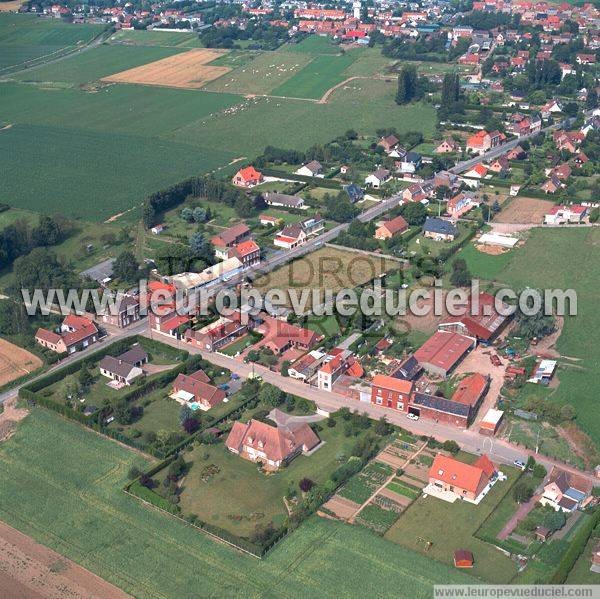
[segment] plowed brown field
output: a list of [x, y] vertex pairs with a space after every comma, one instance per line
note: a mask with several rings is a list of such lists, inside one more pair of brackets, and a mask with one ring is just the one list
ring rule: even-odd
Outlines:
[[224, 52], [219, 50], [209, 49], [195, 49], [117, 73], [104, 78], [103, 81], [119, 83], [129, 83], [191, 89], [200, 89], [207, 83], [222, 76], [230, 71], [230, 67], [213, 66], [207, 64], [220, 57]]

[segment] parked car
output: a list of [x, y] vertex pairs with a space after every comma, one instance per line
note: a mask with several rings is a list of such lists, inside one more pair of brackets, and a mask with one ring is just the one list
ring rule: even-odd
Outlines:
[[521, 460], [515, 460], [513, 463], [514, 466], [524, 471], [526, 468], [526, 463]]
[[229, 385], [228, 385], [224, 383], [219, 385], [218, 384], [218, 388], [222, 390], [227, 391], [229, 389]]
[[407, 415], [408, 418], [415, 421], [419, 420], [419, 415], [412, 413], [409, 412]]
[[231, 376], [231, 380], [239, 380], [240, 376], [238, 374], [234, 373], [232, 373]]

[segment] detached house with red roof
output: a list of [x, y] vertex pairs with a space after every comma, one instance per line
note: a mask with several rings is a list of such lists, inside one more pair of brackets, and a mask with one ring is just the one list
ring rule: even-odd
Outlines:
[[489, 132], [482, 130], [470, 136], [467, 140], [466, 147], [466, 151], [471, 153], [482, 154], [491, 148], [491, 138]]
[[60, 354], [64, 353], [71, 354], [86, 348], [91, 344], [98, 340], [98, 330], [96, 326], [92, 321], [85, 317], [73, 314], [69, 314], [63, 321], [58, 331], [51, 331], [43, 328], [39, 328], [35, 336], [36, 342], [50, 350]]
[[284, 426], [274, 426], [252, 419], [247, 423], [235, 422], [226, 440], [225, 444], [229, 451], [253, 462], [261, 462], [264, 468], [268, 470], [277, 470], [285, 463], [289, 462], [301, 453], [308, 454], [320, 445], [320, 439], [307, 423], [290, 423]]
[[264, 178], [261, 172], [257, 170], [252, 166], [248, 166], [239, 170], [232, 179], [232, 184], [238, 187], [251, 188], [263, 182]]
[[575, 204], [570, 206], [560, 205], [555, 206], [544, 216], [544, 224], [550, 225], [579, 224], [588, 216], [588, 208], [581, 205]]
[[203, 370], [199, 370], [190, 375], [180, 373], [175, 380], [173, 384], [173, 390], [170, 397], [182, 405], [186, 405], [191, 408], [206, 411], [220, 404], [226, 397], [226, 392], [211, 384], [210, 379]]
[[472, 465], [461, 462], [451, 457], [437, 454], [429, 471], [429, 484], [425, 491], [430, 490], [432, 494], [448, 501], [453, 502], [457, 499], [465, 500], [477, 504], [486, 494], [490, 484], [496, 480], [497, 470], [485, 453]]
[[406, 220], [402, 216], [398, 216], [389, 221], [385, 221], [375, 232], [374, 237], [378, 240], [386, 240], [398, 235], [402, 234], [408, 230], [409, 226]]
[[215, 253], [216, 257], [222, 260], [226, 260], [231, 257], [234, 257], [230, 253], [234, 247], [243, 242], [249, 240], [251, 236], [251, 232], [248, 226], [243, 223], [239, 223], [222, 231], [211, 238], [211, 242], [215, 249]]

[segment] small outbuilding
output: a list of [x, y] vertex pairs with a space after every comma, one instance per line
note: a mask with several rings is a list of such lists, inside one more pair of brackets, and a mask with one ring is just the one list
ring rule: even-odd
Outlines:
[[470, 551], [466, 550], [456, 550], [454, 553], [454, 563], [455, 567], [460, 568], [472, 568], [474, 564], [474, 560], [473, 555]]

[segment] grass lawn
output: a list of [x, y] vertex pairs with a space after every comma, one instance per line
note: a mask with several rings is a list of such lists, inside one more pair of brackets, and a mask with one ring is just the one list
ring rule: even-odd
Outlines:
[[311, 35], [298, 43], [285, 45], [280, 48], [281, 51], [284, 51], [296, 53], [319, 54], [340, 54], [340, 46], [332, 42], [332, 40], [327, 36]]
[[461, 243], [471, 231], [464, 225], [459, 222], [458, 227], [459, 236], [452, 242], [438, 241], [419, 235], [409, 241], [407, 247], [407, 251], [431, 257], [435, 257], [444, 249], [452, 248], [454, 246]]
[[315, 58], [299, 72], [271, 91], [271, 95], [285, 97], [318, 99], [329, 89], [348, 78], [343, 72], [354, 62], [360, 51], [354, 51], [339, 55], [320, 55]]
[[186, 50], [182, 49], [162, 47], [121, 46], [113, 45], [102, 45], [64, 60], [15, 76], [18, 80], [30, 82], [63, 82], [76, 86], [108, 76], [127, 69], [139, 66], [177, 54]]
[[573, 568], [567, 577], [566, 584], [591, 584], [596, 585], [600, 584], [600, 573], [595, 573], [590, 570], [592, 555], [598, 545], [600, 536], [600, 526], [597, 526], [593, 532], [584, 550], [575, 563]]
[[[214, 596], [238, 595], [242, 588], [247, 596], [280, 595], [290, 597], [310, 596], [335, 597], [354, 595], [357, 588], [377, 588], [380, 597], [398, 597], [398, 587], [415, 599], [431, 598], [433, 583], [473, 583], [470, 576], [385, 541], [365, 530], [312, 517], [262, 561], [243, 556], [227, 547], [214, 542], [187, 525], [147, 508], [121, 491], [130, 466], [147, 467], [147, 463], [136, 453], [48, 412], [37, 410], [20, 427], [13, 439], [0, 445], [0, 519], [78, 563], [135, 596], [181, 598], [193, 596], [200, 580], [203, 594]], [[51, 505], [60, 506], [60, 518], [55, 509], [47, 509]]]
[[[211, 446], [200, 446], [184, 458], [193, 464], [186, 477], [180, 505], [184, 514], [196, 514], [203, 520], [221, 527], [238, 536], [247, 536], [253, 531], [257, 523], [265, 524], [272, 521], [278, 526], [287, 513], [282, 499], [291, 487], [297, 490], [298, 482], [305, 476], [316, 482], [324, 482], [339, 464], [338, 457], [341, 453], [347, 456], [356, 441], [354, 437], [347, 438], [343, 434], [343, 426], [339, 423], [335, 428], [324, 427], [319, 435], [325, 444], [310, 456], [299, 455], [285, 468], [274, 474], [266, 475], [259, 472], [257, 465], [229, 452], [223, 443]], [[216, 465], [220, 471], [205, 482], [206, 468], [211, 465]]]
[[0, 13], [0, 74], [4, 74], [18, 69], [43, 63], [46, 58], [56, 57], [69, 50], [73, 50], [79, 46], [86, 44], [103, 31], [104, 26], [87, 24], [77, 25], [54, 19], [42, 19], [32, 14], [23, 15], [19, 14]]
[[459, 252], [456, 256], [465, 260], [470, 271], [473, 276], [485, 280], [494, 281], [513, 258], [515, 254], [519, 249], [514, 250], [498, 255], [492, 255], [481, 252], [475, 248], [474, 243], [467, 243]]
[[310, 62], [311, 58], [310, 54], [282, 52], [277, 51], [273, 52], [255, 53], [251, 62], [244, 62], [236, 69], [207, 84], [206, 89], [213, 91], [248, 94], [269, 94], [275, 88], [298, 73]]
[[431, 496], [418, 498], [403, 514], [393, 527], [386, 533], [385, 538], [417, 551], [425, 553], [425, 542], [431, 540], [432, 544], [426, 556], [449, 565], [453, 565], [453, 552], [458, 549], [467, 549], [473, 552], [475, 563], [472, 574], [487, 582], [499, 584], [510, 582], [516, 574], [516, 565], [491, 545], [476, 538], [474, 534], [485, 519], [493, 512], [503, 496], [516, 480], [515, 472], [507, 471], [508, 481], [497, 483], [478, 506], [459, 500], [451, 504]]
[[[596, 331], [600, 329], [600, 312], [597, 308], [597, 296], [596, 283], [600, 278], [600, 230], [593, 228], [581, 229], [533, 229], [524, 247], [514, 251], [512, 257], [495, 278], [519, 291], [528, 286], [539, 289], [574, 289], [577, 293], [577, 315], [566, 316], [563, 331], [557, 343], [557, 349], [564, 356], [576, 358], [575, 368], [562, 368], [560, 374], [560, 384], [549, 400], [560, 403], [571, 403], [578, 413], [577, 425], [590, 436], [596, 446], [600, 446], [600, 416], [595, 399], [597, 373], [600, 369], [600, 346], [597, 341]], [[586, 268], [573, 268], [574, 264], [585, 264]]]
[[304, 323], [305, 328], [312, 330], [327, 337], [331, 337], [341, 334], [341, 329], [335, 315], [327, 316], [317, 316], [313, 314], [309, 315], [305, 324]]
[[198, 35], [194, 33], [160, 31], [158, 28], [154, 30], [121, 30], [112, 35], [109, 41], [110, 43], [143, 46], [156, 46], [189, 48], [202, 47]]
[[234, 356], [256, 342], [256, 339], [249, 335], [245, 335], [218, 351], [229, 356]]

